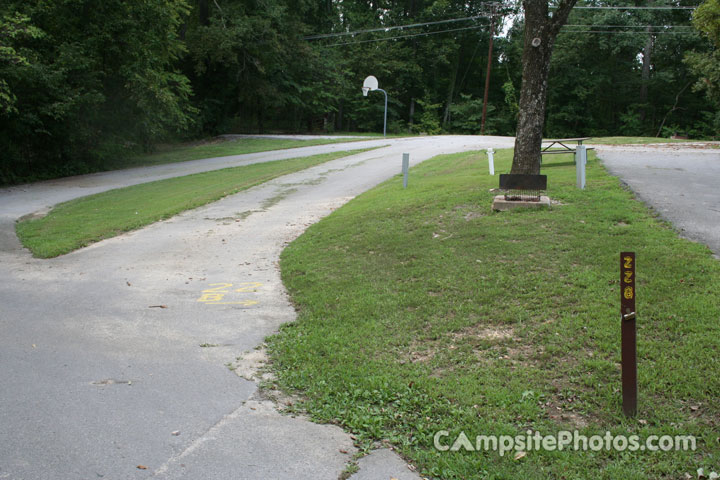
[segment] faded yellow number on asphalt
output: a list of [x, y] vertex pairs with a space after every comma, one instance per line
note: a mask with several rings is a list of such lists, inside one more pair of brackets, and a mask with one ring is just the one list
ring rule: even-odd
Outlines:
[[221, 304], [226, 305], [230, 304], [237, 305], [250, 306], [258, 304], [258, 301], [246, 299], [236, 300], [234, 293], [258, 292], [256, 290], [264, 284], [258, 282], [243, 282], [237, 285], [241, 288], [232, 289], [233, 283], [217, 283], [209, 284], [207, 289], [203, 290], [201, 295], [196, 301], [209, 305], [216, 305]]

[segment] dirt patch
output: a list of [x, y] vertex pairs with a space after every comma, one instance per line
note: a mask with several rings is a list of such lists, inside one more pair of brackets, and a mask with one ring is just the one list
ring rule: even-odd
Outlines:
[[261, 381], [272, 380], [272, 376], [267, 369], [268, 363], [267, 353], [264, 346], [260, 348], [246, 352], [233, 362], [232, 368], [238, 376], [250, 381]]
[[47, 207], [32, 213], [23, 216], [18, 219], [18, 222], [23, 222], [23, 221], [39, 219], [45, 217], [52, 209], [52, 207]]
[[569, 425], [576, 429], [582, 429], [593, 423], [592, 419], [575, 410], [575, 408], [579, 401], [579, 392], [574, 390], [561, 379], [556, 379], [551, 382], [552, 390], [549, 395], [538, 402], [541, 407], [546, 411], [548, 417], [556, 423], [563, 425]]
[[515, 331], [512, 326], [504, 325], [475, 325], [451, 334], [454, 340], [460, 340], [469, 337], [473, 337], [488, 340], [495, 341], [513, 339]]
[[261, 383], [259, 389], [252, 397], [259, 402], [265, 402], [266, 407], [271, 402], [277, 410], [281, 412], [291, 408], [300, 402], [301, 398], [286, 394], [277, 389], [273, 382], [274, 377], [270, 369], [269, 359], [267, 353], [265, 344], [258, 348], [244, 353], [228, 366], [232, 370], [239, 376], [247, 380]]
[[470, 212], [466, 214], [463, 217], [465, 221], [469, 221], [486, 216], [486, 214], [485, 213], [477, 212]]

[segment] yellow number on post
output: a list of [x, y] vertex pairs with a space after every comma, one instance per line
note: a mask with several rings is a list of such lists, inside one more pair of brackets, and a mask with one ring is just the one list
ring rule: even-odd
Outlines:
[[628, 256], [624, 257], [624, 268], [628, 268], [628, 269], [632, 268], [632, 257]]

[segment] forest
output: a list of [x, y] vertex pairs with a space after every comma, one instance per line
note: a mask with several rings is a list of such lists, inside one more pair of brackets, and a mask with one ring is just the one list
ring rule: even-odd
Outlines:
[[[362, 96], [361, 88], [364, 77], [374, 75], [389, 95], [388, 132], [399, 134], [480, 134], [487, 69], [490, 63], [485, 134], [514, 135], [518, 107], [523, 43], [523, 19], [521, 2], [434, 0], [131, 0], [5, 0], [0, 7], [0, 184], [100, 171], [107, 160], [152, 151], [158, 144], [206, 138], [223, 133], [278, 133], [382, 132], [383, 95]], [[551, 64], [545, 134], [549, 137], [584, 136], [683, 136], [695, 139], [713, 139], [720, 133], [720, 0], [590, 0], [577, 3], [556, 41]]]

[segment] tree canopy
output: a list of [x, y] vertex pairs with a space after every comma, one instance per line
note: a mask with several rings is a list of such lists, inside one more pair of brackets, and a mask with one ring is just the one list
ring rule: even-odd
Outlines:
[[[296, 132], [381, 131], [383, 102], [380, 96], [363, 97], [360, 88], [366, 75], [375, 75], [389, 95], [388, 131], [479, 134], [492, 15], [501, 27], [494, 39], [485, 134], [515, 134], [521, 89], [524, 16], [511, 2], [442, 0], [139, 0], [134, 2], [75, 0], [8, 0], [0, 8], [0, 183], [96, 171], [109, 159], [153, 149], [158, 143], [235, 132]], [[544, 136], [653, 135], [682, 133], [698, 139], [716, 136], [720, 130], [717, 58], [718, 0], [706, 0], [693, 16], [691, 0], [586, 0], [573, 10], [557, 37], [549, 71]], [[651, 9], [621, 9], [626, 6], [665, 7]]]

